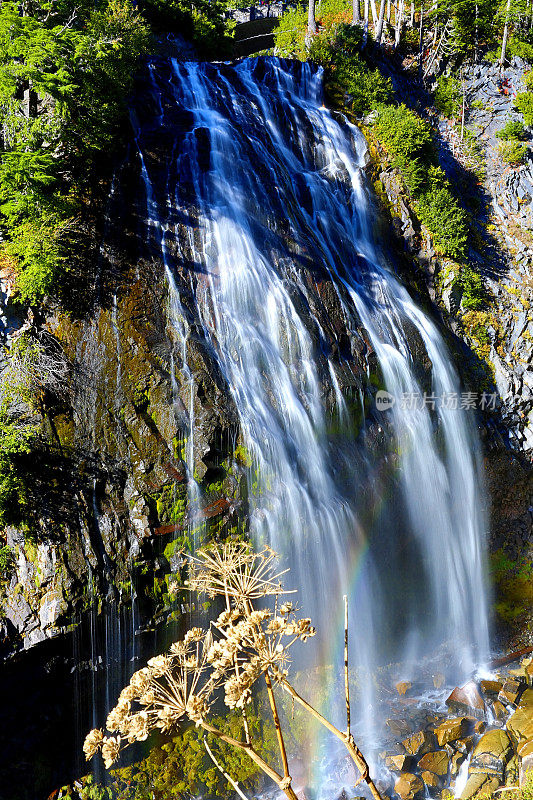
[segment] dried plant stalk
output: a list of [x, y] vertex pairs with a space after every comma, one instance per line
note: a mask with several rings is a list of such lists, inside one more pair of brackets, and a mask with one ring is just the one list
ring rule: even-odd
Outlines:
[[[348, 671], [347, 597], [345, 603], [345, 689], [347, 716], [347, 731], [343, 734], [297, 693], [288, 680], [291, 646], [298, 641], [304, 642], [316, 633], [309, 618], [297, 619], [295, 606], [285, 600], [278, 609], [279, 598], [287, 593], [279, 580], [284, 572], [277, 571], [277, 555], [267, 547], [257, 554], [247, 543], [231, 543], [207, 546], [190, 560], [189, 589], [224, 599], [226, 608], [206, 631], [195, 627], [180, 641], [174, 643], [167, 654], [150, 659], [147, 666], [134, 674], [107, 719], [107, 729], [117, 736], [106, 736], [102, 730], [92, 730], [85, 739], [84, 750], [87, 760], [100, 750], [107, 768], [114, 763], [123, 747], [146, 739], [151, 730], [169, 731], [186, 719], [231, 746], [247, 753], [261, 771], [273, 781], [289, 800], [297, 800], [290, 773], [290, 764], [276, 702], [275, 689], [280, 687], [330, 731], [342, 741], [376, 800], [382, 799], [369, 774], [369, 769], [350, 732], [350, 711]], [[265, 680], [273, 724], [276, 732], [283, 775], [263, 758], [252, 739], [246, 716], [246, 706], [252, 701], [252, 689], [261, 677]], [[241, 713], [244, 741], [228, 735], [214, 726], [209, 718], [214, 701], [222, 694], [226, 706]], [[253, 607], [255, 602], [270, 597], [275, 597], [274, 609]], [[215, 762], [224, 775], [231, 781], [222, 768]]]

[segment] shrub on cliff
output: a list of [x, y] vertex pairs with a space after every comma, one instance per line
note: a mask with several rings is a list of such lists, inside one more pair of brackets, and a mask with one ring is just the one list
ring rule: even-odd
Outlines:
[[384, 106], [379, 109], [373, 128], [374, 133], [379, 141], [391, 158], [393, 165], [401, 171], [408, 189], [413, 195], [417, 195], [426, 188], [427, 176], [427, 166], [433, 155], [433, 145], [431, 131], [428, 125], [413, 111], [403, 105], [397, 106]]
[[511, 140], [522, 141], [528, 138], [528, 136], [523, 124], [517, 121], [508, 120], [504, 127], [496, 132], [495, 137], [503, 141], [509, 141]]
[[528, 149], [527, 144], [514, 140], [500, 142], [498, 149], [499, 154], [504, 162], [513, 166], [516, 166], [524, 162]]
[[522, 113], [525, 125], [528, 127], [533, 127], [533, 92], [529, 92], [517, 93], [515, 100], [515, 107]]
[[434, 98], [434, 104], [438, 111], [448, 118], [455, 117], [460, 113], [462, 93], [460, 82], [456, 79], [452, 77], [440, 76], [438, 80], [437, 87]]
[[429, 188], [417, 200], [417, 210], [420, 221], [431, 231], [435, 249], [440, 254], [457, 260], [465, 255], [468, 236], [467, 218], [465, 213], [453, 195], [441, 169], [433, 166], [429, 171]]
[[126, 97], [131, 88], [136, 64], [149, 46], [149, 29], [128, 0], [110, 0], [96, 7], [91, 4], [75, 6], [69, 2], [51, 8], [48, 4], [34, 4], [30, 12], [21, 17], [16, 3], [3, 3], [0, 9], [0, 122], [3, 133], [0, 169], [0, 223], [4, 231], [4, 252], [15, 262], [21, 301], [37, 303], [52, 289], [64, 263], [64, 232], [68, 220], [81, 206], [80, 196], [89, 192], [100, 162], [112, 153], [126, 116]]
[[373, 127], [374, 134], [391, 158], [392, 164], [400, 170], [405, 183], [417, 205], [417, 213], [420, 220], [431, 232], [436, 250], [443, 255], [458, 259], [465, 254], [468, 235], [467, 216], [454, 196], [442, 170], [438, 165], [430, 127], [412, 110], [401, 105], [381, 107]]

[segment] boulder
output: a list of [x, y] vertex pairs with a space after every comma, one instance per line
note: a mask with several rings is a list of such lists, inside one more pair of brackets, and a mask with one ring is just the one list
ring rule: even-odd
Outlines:
[[420, 777], [412, 773], [405, 772], [401, 775], [394, 785], [394, 790], [402, 800], [411, 800], [424, 794], [424, 784]]
[[428, 789], [440, 787], [441, 781], [438, 776], [433, 773], [429, 771], [422, 771], [421, 776], [424, 783]]
[[510, 759], [513, 753], [511, 739], [505, 731], [498, 729], [494, 729], [484, 734], [479, 741], [474, 749], [471, 762], [469, 768], [469, 775], [479, 773], [497, 776], [502, 779], [504, 774], [506, 765]]
[[406, 738], [401, 743], [407, 754], [419, 757], [431, 751], [434, 745], [434, 738], [432, 734], [426, 731], [419, 731]]
[[495, 700], [492, 704], [492, 709], [494, 716], [497, 721], [503, 721], [507, 716], [507, 712], [505, 707], [499, 700]]
[[385, 758], [385, 763], [387, 767], [393, 771], [402, 772], [411, 772], [416, 766], [416, 759], [412, 756], [404, 754], [398, 755], [390, 755]]
[[490, 795], [500, 786], [501, 782], [498, 777], [480, 773], [470, 775], [463, 791], [460, 796], [460, 800], [468, 800], [482, 790], [484, 795]]
[[412, 683], [408, 681], [402, 681], [397, 683], [396, 683], [395, 687], [397, 691], [400, 696], [404, 696], [407, 692], [408, 690], [412, 688]]
[[498, 695], [498, 699], [503, 703], [507, 705], [516, 705], [524, 687], [521, 682], [513, 678], [506, 680]]
[[448, 754], [443, 750], [426, 753], [418, 762], [419, 769], [423, 771], [429, 771], [439, 776], [444, 776], [448, 774], [449, 760]]
[[503, 687], [503, 683], [499, 681], [491, 680], [480, 680], [480, 689], [483, 695], [491, 697], [497, 697], [499, 693]]
[[445, 701], [449, 708], [461, 712], [467, 711], [477, 716], [481, 715], [485, 710], [485, 703], [478, 689], [477, 685], [474, 681], [470, 681], [462, 687], [456, 687]]
[[462, 738], [466, 732], [468, 725], [468, 723], [465, 717], [457, 717], [446, 721], [434, 729], [438, 744], [441, 747], [445, 746], [447, 743], [455, 741]]
[[445, 677], [443, 673], [435, 673], [433, 676], [433, 682], [435, 689], [439, 689], [444, 685], [445, 681]]
[[517, 746], [523, 742], [533, 739], [533, 689], [527, 689], [522, 695], [517, 709], [509, 719], [506, 727], [509, 734]]

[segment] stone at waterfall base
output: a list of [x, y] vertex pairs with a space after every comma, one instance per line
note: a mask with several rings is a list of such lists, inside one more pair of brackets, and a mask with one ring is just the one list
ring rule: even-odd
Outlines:
[[498, 699], [503, 703], [507, 705], [516, 705], [524, 687], [522, 683], [515, 679], [507, 679], [504, 684], [498, 695]]
[[458, 717], [449, 720], [436, 727], [434, 730], [439, 746], [442, 747], [449, 743], [460, 739], [464, 736], [468, 729], [468, 720], [464, 717]]
[[496, 729], [484, 734], [480, 739], [474, 749], [471, 763], [469, 769], [469, 774], [472, 775], [477, 773], [496, 776], [502, 780], [505, 770], [505, 766], [512, 756], [513, 752], [512, 743], [507, 733], [501, 729]]
[[385, 764], [390, 769], [397, 772], [411, 772], [416, 766], [416, 760], [412, 755], [400, 754], [398, 755], [390, 755], [385, 758]]
[[434, 743], [434, 737], [426, 731], [420, 731], [403, 740], [401, 744], [409, 755], [420, 757], [433, 749]]
[[533, 689], [527, 689], [521, 697], [517, 709], [507, 722], [507, 729], [515, 744], [519, 746], [523, 742], [533, 739]]
[[429, 789], [433, 789], [438, 788], [443, 784], [440, 777], [429, 771], [425, 770], [421, 772], [421, 777], [425, 785]]
[[412, 683], [408, 681], [401, 681], [397, 683], [396, 683], [395, 687], [397, 691], [400, 696], [404, 696], [407, 692], [408, 690], [412, 688]]
[[394, 790], [402, 800], [411, 800], [424, 794], [424, 784], [420, 777], [411, 773], [403, 773], [394, 785]]
[[426, 753], [419, 761], [418, 765], [420, 770], [432, 772], [434, 774], [440, 776], [446, 776], [448, 772], [449, 760], [447, 752], [443, 750]]
[[524, 784], [529, 774], [533, 773], [533, 739], [526, 742], [518, 749], [519, 763], [519, 783], [521, 787]]
[[469, 800], [482, 789], [484, 794], [490, 795], [497, 790], [502, 782], [496, 777], [480, 773], [470, 775], [463, 791], [460, 796], [460, 800]]
[[485, 703], [474, 681], [470, 681], [462, 687], [455, 687], [452, 692], [446, 700], [446, 705], [453, 710], [457, 712], [467, 712], [477, 716], [481, 714], [485, 711]]

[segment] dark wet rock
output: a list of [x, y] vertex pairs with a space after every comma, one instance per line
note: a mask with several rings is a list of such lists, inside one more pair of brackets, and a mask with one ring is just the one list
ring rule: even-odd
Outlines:
[[507, 705], [516, 705], [519, 698], [524, 688], [523, 684], [519, 681], [513, 678], [506, 680], [498, 695], [498, 699], [503, 703]]

